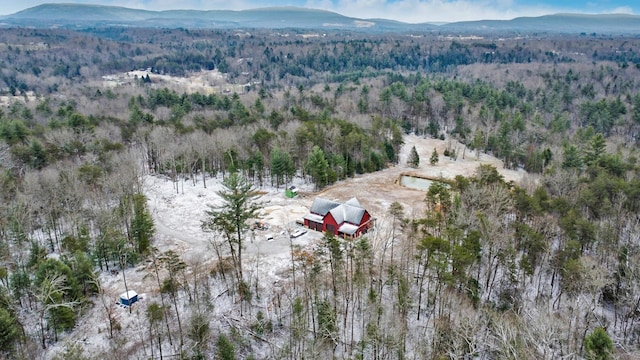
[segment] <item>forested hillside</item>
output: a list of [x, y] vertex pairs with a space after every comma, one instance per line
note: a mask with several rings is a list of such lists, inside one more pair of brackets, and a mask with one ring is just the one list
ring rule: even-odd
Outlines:
[[[222, 358], [479, 359], [637, 358], [640, 354], [640, 179], [637, 148], [640, 125], [640, 38], [592, 34], [477, 37], [289, 31], [97, 28], [82, 31], [6, 29], [0, 35], [0, 357], [26, 359]], [[444, 158], [480, 157], [480, 153], [496, 156], [506, 168], [528, 172], [520, 182], [505, 181], [496, 168], [482, 165], [473, 176], [444, 179], [419, 194], [421, 207], [383, 198], [378, 231], [350, 241], [326, 234], [315, 246], [291, 247], [285, 270], [278, 270], [276, 281], [252, 281], [249, 259], [241, 257], [262, 204], [255, 196], [298, 182], [312, 184], [309, 194], [357, 177], [365, 187], [368, 174], [397, 166], [435, 166]], [[159, 245], [144, 185], [150, 175], [171, 181], [177, 197], [188, 186], [218, 189], [221, 200], [202, 224], [212, 245], [210, 260], [197, 266]], [[400, 155], [407, 134], [462, 143], [471, 151], [460, 154], [455, 148], [402, 162]], [[126, 310], [113, 305], [118, 295], [107, 287], [117, 281], [123, 290], [135, 279], [154, 279], [146, 299]], [[94, 332], [105, 338], [102, 347], [79, 341], [78, 326], [85, 319], [101, 319]], [[216, 72], [225, 82], [196, 92], [187, 89], [195, 73]], [[140, 69], [147, 74], [113, 86], [104, 77]], [[143, 320], [132, 334], [127, 312], [133, 308]], [[181, 77], [185, 81], [165, 82], [161, 76]]]

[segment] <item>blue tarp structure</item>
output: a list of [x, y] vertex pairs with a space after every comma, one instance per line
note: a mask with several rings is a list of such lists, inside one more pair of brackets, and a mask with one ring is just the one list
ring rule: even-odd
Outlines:
[[128, 291], [120, 295], [120, 302], [122, 305], [129, 306], [138, 301], [138, 295], [135, 291], [131, 290]]

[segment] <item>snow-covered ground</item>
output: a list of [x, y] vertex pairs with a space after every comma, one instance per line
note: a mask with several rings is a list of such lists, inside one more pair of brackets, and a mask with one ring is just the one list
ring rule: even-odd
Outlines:
[[[457, 143], [409, 135], [405, 137], [405, 142], [400, 155], [400, 164], [372, 174], [363, 174], [338, 183], [317, 193], [313, 192], [313, 184], [297, 176], [292, 183], [300, 190], [300, 195], [292, 200], [284, 196], [284, 187], [276, 188], [267, 185], [257, 189], [262, 195], [257, 201], [261, 204], [260, 221], [269, 226], [267, 230], [252, 230], [246, 243], [243, 259], [246, 275], [269, 299], [276, 288], [275, 284], [280, 284], [288, 279], [291, 265], [291, 246], [310, 247], [321, 240], [323, 234], [312, 231], [292, 240], [288, 236], [296, 227], [295, 221], [303, 218], [316, 196], [342, 201], [355, 197], [377, 218], [378, 234], [384, 234], [386, 224], [390, 222], [387, 215], [389, 205], [396, 200], [403, 205], [407, 216], [420, 213], [424, 198], [424, 191], [406, 188], [398, 180], [401, 173], [409, 171], [432, 177], [452, 178], [457, 175], [472, 176], [479, 164], [495, 165], [507, 181], [520, 181], [526, 173], [502, 169], [501, 161], [485, 154], [476, 155]], [[147, 175], [144, 179], [144, 189], [155, 224], [156, 233], [153, 244], [160, 252], [175, 251], [188, 266], [187, 272], [191, 277], [196, 269], [210, 271], [217, 257], [210, 241], [214, 235], [203, 230], [200, 225], [207, 218], [206, 211], [223, 203], [217, 193], [223, 189], [221, 176], [207, 179], [205, 188], [201, 178], [180, 180], [177, 184], [166, 177], [158, 175]], [[143, 334], [147, 336], [148, 323], [145, 313], [146, 305], [152, 301], [161, 302], [153, 267], [147, 262], [125, 272], [128, 288], [141, 294], [142, 300], [130, 310], [115, 305], [119, 295], [125, 291], [123, 274], [101, 273], [100, 279], [104, 292], [105, 301], [123, 328], [118, 337], [125, 340], [120, 350], [130, 350], [140, 356], [141, 352], [129, 347], [143, 346]], [[94, 305], [79, 321], [75, 331], [62, 336], [60, 341], [43, 354], [43, 358], [50, 358], [63, 348], [66, 341], [78, 343], [89, 353], [99, 353], [108, 351], [119, 342], [108, 339], [109, 329], [107, 313], [101, 299], [97, 298]], [[211, 291], [215, 301], [212, 318], [228, 316], [234, 306], [230, 297], [217, 296], [225, 290], [212, 283]], [[422, 162], [418, 170], [406, 166], [406, 160], [412, 145], [416, 147]], [[459, 155], [455, 161], [441, 155], [447, 147], [456, 149]], [[433, 166], [427, 162], [434, 148], [440, 153], [440, 162]], [[185, 307], [188, 300], [180, 299]]]
[[167, 87], [178, 89], [190, 93], [199, 92], [206, 93], [231, 93], [236, 92], [241, 93], [244, 91], [244, 87], [251, 84], [231, 84], [227, 83], [225, 74], [221, 73], [217, 70], [206, 70], [192, 73], [185, 77], [179, 77], [154, 73], [148, 70], [134, 70], [124, 73], [105, 75], [102, 76], [102, 82], [103, 86], [111, 88], [126, 85], [135, 85], [135, 81], [148, 77], [151, 81], [153, 86], [160, 88]]

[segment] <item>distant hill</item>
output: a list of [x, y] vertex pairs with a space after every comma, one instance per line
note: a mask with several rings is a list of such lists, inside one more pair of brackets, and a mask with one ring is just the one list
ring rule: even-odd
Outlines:
[[640, 16], [635, 15], [617, 14], [603, 14], [597, 15], [575, 14], [555, 14], [536, 17], [522, 17], [509, 20], [485, 20], [453, 23], [442, 25], [443, 28], [470, 31], [510, 31], [533, 32], [538, 31], [560, 33], [566, 33], [631, 34], [640, 34]]
[[9, 15], [0, 17], [0, 26], [7, 27], [13, 26], [46, 28], [50, 27], [79, 28], [114, 26], [168, 28], [258, 28], [281, 29], [292, 28], [320, 30], [325, 29], [339, 29], [378, 32], [384, 31], [403, 32], [454, 32], [467, 33], [520, 32], [624, 34], [640, 34], [640, 16], [615, 14], [605, 15], [560, 14], [537, 17], [525, 17], [508, 20], [488, 20], [450, 23], [442, 25], [426, 24], [411, 24], [385, 19], [361, 19], [344, 16], [330, 11], [293, 7], [272, 7], [239, 11], [221, 10], [200, 11], [190, 10], [150, 11], [122, 7], [78, 4], [44, 4]]
[[[0, 17], [0, 23], [4, 26], [52, 27], [77, 28], [108, 26], [177, 28], [263, 28], [280, 29], [289, 28], [312, 29], [358, 29], [376, 31], [406, 31], [407, 26], [414, 27], [405, 23], [383, 19], [367, 20], [347, 17], [330, 11], [292, 7], [271, 7], [239, 11], [221, 10], [200, 11], [192, 10], [151, 11], [112, 6], [73, 4], [43, 4], [6, 16]], [[415, 26], [423, 30], [431, 30], [438, 26], [426, 24]]]

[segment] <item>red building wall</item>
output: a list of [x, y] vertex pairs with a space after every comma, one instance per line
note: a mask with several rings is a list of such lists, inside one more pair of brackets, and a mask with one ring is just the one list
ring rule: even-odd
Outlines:
[[[308, 219], [304, 219], [303, 222], [305, 227], [309, 228], [310, 229], [318, 231], [322, 231], [321, 229], [325, 226], [321, 223], [318, 223], [310, 220]], [[315, 227], [317, 226], [318, 228]]]
[[[338, 235], [338, 229], [341, 224], [337, 224], [335, 219], [330, 212], [324, 218], [322, 230], [324, 233], [329, 228], [333, 227], [333, 231], [334, 235]], [[360, 227], [364, 224], [370, 221], [371, 217], [367, 210], [365, 211], [361, 221], [358, 225]], [[369, 228], [367, 227], [364, 228], [359, 228], [355, 235], [357, 236], [361, 234], [365, 230]]]
[[[334, 235], [338, 236], [338, 228], [343, 224], [338, 224], [337, 222], [331, 213], [328, 213], [324, 216], [322, 224], [318, 223], [318, 228], [316, 229], [314, 225], [315, 223], [307, 219], [304, 219], [304, 225], [308, 228], [318, 231], [326, 232], [330, 230]], [[365, 210], [362, 218], [360, 224], [358, 224], [358, 229], [354, 235], [356, 237], [366, 232], [374, 226], [370, 222], [372, 218], [368, 211]]]
[[363, 217], [359, 225], [359, 228], [356, 234], [356, 236], [359, 236], [363, 231], [366, 232], [370, 226], [370, 225], [365, 226], [367, 227], [362, 227], [363, 224], [365, 224], [370, 221], [371, 217], [369, 213], [365, 210]]
[[370, 214], [365, 210], [363, 217], [360, 224], [361, 225], [368, 222], [371, 218]]
[[333, 231], [334, 235], [338, 235], [338, 229], [339, 225], [334, 218], [331, 213], [327, 213], [327, 214], [324, 218], [323, 225], [323, 229], [322, 227], [323, 232], [326, 232], [328, 228], [333, 227]]

